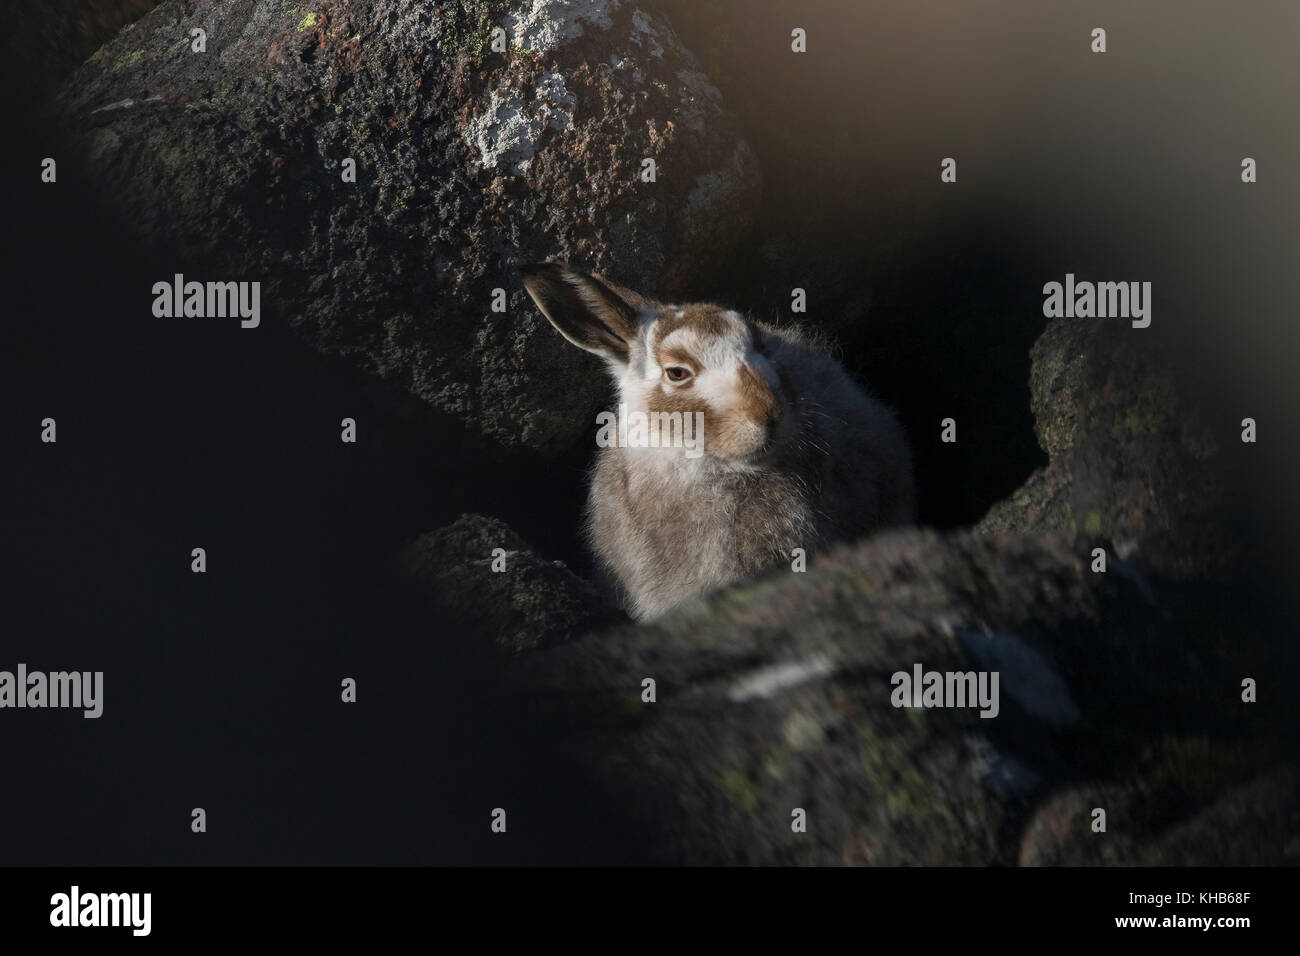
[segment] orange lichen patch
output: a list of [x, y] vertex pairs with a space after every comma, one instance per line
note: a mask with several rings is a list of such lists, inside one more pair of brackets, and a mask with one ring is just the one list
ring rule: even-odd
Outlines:
[[671, 121], [667, 121], [661, 130], [657, 125], [656, 121], [652, 116], [647, 122], [647, 126], [649, 141], [654, 148], [656, 155], [672, 144], [676, 134], [676, 125]]
[[361, 54], [360, 34], [348, 11], [350, 0], [340, 2], [326, 2], [318, 9], [305, 12], [299, 10], [300, 18], [295, 21], [287, 22], [269, 46], [265, 59], [273, 65], [280, 65], [294, 57], [306, 63], [325, 62], [334, 69], [344, 72], [353, 69], [359, 61]]
[[286, 163], [284, 156], [277, 156], [272, 160], [271, 167], [272, 174], [269, 181], [270, 188], [277, 188], [281, 183], [281, 173]]
[[354, 69], [361, 57], [361, 46], [359, 34], [353, 36], [339, 44], [335, 52], [334, 63], [336, 69], [349, 70]]

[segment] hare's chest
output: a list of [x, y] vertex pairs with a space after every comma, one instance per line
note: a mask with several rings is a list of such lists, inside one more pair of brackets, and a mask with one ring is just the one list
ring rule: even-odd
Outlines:
[[630, 522], [641, 531], [649, 547], [687, 573], [701, 574], [707, 578], [724, 578], [761, 569], [796, 547], [807, 547], [812, 513], [796, 489], [781, 481], [759, 480], [742, 481], [631, 482], [628, 490], [644, 489], [645, 493], [629, 495]]

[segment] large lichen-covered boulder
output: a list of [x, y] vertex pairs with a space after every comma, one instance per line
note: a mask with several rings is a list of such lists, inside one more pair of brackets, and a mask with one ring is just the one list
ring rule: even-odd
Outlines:
[[[1214, 732], [1240, 704], [1232, 687], [1194, 651], [1135, 567], [1097, 575], [1066, 535], [996, 535], [905, 530], [822, 555], [803, 573], [780, 571], [688, 604], [652, 624], [623, 628], [525, 659], [519, 677], [544, 712], [562, 715], [573, 735], [568, 742], [607, 788], [651, 824], [665, 861], [721, 863], [1015, 864], [1035, 807], [1075, 780], [1147, 779], [1162, 793], [1158, 823], [1168, 826], [1240, 775], [1270, 767], [1274, 753], [1250, 753]], [[979, 708], [896, 707], [893, 674], [923, 672], [998, 672], [1000, 707], [982, 717]], [[1179, 735], [1206, 734], [1203, 745], [1189, 749]], [[1088, 826], [1073, 813], [1068, 825]]]
[[1211, 416], [1179, 375], [1175, 355], [1126, 325], [1092, 319], [1053, 319], [1031, 349], [1030, 395], [1037, 439], [1051, 461], [1033, 473], [1022, 487], [990, 510], [979, 526], [984, 531], [1062, 531], [1072, 536], [1082, 548], [1104, 547], [1159, 574], [1180, 580], [1223, 572], [1235, 557], [1225, 506], [1228, 469], [1223, 449], [1230, 430], [1215, 428]]
[[[81, 150], [84, 169], [131, 234], [163, 264], [194, 279], [261, 280], [263, 314], [281, 317], [327, 353], [342, 354], [461, 423], [487, 447], [560, 454], [589, 432], [606, 387], [598, 362], [567, 345], [536, 313], [519, 284], [516, 266], [527, 261], [560, 257], [652, 294], [678, 295], [751, 221], [760, 187], [758, 165], [717, 93], [664, 19], [628, 0], [168, 0], [105, 44], [64, 86], [56, 110]], [[348, 159], [355, 162], [355, 183], [344, 179]]]

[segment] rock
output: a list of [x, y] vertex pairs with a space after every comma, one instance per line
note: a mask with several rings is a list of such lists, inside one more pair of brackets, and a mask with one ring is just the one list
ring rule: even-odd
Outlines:
[[[1073, 788], [1054, 797], [1039, 809], [1023, 835], [1020, 861], [1022, 865], [1084, 865], [1199, 866], [1295, 865], [1300, 859], [1300, 842], [1293, 835], [1300, 831], [1300, 775], [1294, 765], [1286, 765], [1230, 790], [1207, 807], [1170, 825], [1171, 808], [1178, 809], [1179, 802], [1142, 786], [1096, 785]], [[1093, 808], [1106, 809], [1106, 833], [1092, 831]]]
[[[820, 556], [805, 574], [775, 572], [683, 606], [661, 620], [580, 641], [524, 661], [522, 678], [540, 706], [569, 720], [572, 747], [613, 794], [651, 822], [665, 862], [728, 864], [1123, 864], [1284, 858], [1295, 849], [1268, 814], [1291, 820], [1295, 810], [1274, 783], [1233, 791], [1287, 759], [1278, 712], [1241, 704], [1239, 674], [1273, 671], [1265, 630], [1239, 618], [1231, 580], [1216, 578], [1233, 555], [1222, 509], [1224, 468], [1205, 420], [1157, 349], [1093, 322], [1055, 321], [1034, 346], [1031, 386], [1037, 436], [1051, 461], [974, 529], [941, 534], [917, 530], [888, 533]], [[923, 670], [998, 672], [1001, 710], [988, 720], [968, 709], [900, 709], [891, 703], [891, 675]], [[1247, 849], [1205, 836], [1216, 818], [1230, 821]], [[1092, 570], [1092, 547], [1110, 551], [1106, 574]], [[1108, 811], [1107, 833], [1090, 831], [1094, 807]], [[641, 699], [646, 679], [654, 680], [655, 701]], [[802, 809], [807, 832], [791, 830]]]
[[[478, 515], [464, 515], [451, 525], [420, 536], [403, 550], [400, 561], [403, 571], [421, 591], [437, 618], [439, 628], [477, 636], [511, 653], [553, 646], [592, 629], [610, 626], [627, 619], [592, 585], [575, 575], [560, 561], [549, 562], [535, 554], [513, 530], [497, 519]], [[493, 571], [494, 550], [502, 548], [505, 571]]]
[[1180, 581], [1226, 572], [1236, 556], [1224, 511], [1225, 473], [1219, 446], [1202, 407], [1192, 401], [1168, 356], [1126, 326], [1089, 319], [1053, 319], [1033, 347], [1030, 385], [1036, 435], [1051, 462], [1033, 473], [1021, 488], [991, 509], [978, 526], [983, 530], [1027, 532], [1050, 529], [1069, 533], [1086, 552], [1099, 545], [1122, 558], [1132, 558], [1148, 570]]
[[[1214, 724], [1216, 686], [1136, 576], [1093, 574], [1067, 537], [912, 531], [890, 533], [822, 556], [803, 574], [777, 572], [685, 605], [659, 621], [579, 641], [521, 662], [521, 678], [546, 712], [563, 714], [572, 729], [569, 744], [614, 794], [656, 825], [655, 839], [667, 862], [742, 864], [1014, 864], [1025, 856], [1020, 839], [1035, 807], [1062, 786], [1091, 772], [1146, 775], [1168, 806], [1204, 785], [1202, 762], [1141, 761], [1130, 755], [1166, 724]], [[987, 720], [972, 710], [895, 708], [890, 675], [916, 666], [943, 671], [999, 670], [1000, 712]], [[807, 811], [807, 833], [791, 832], [792, 812]], [[656, 702], [641, 700], [645, 679], [655, 680]]]
[[1294, 765], [1288, 765], [1235, 789], [1190, 819], [1170, 829], [1142, 848], [1138, 862], [1146, 866], [1208, 866], [1297, 865], [1300, 861], [1300, 773]]
[[[1035, 813], [1022, 836], [1019, 863], [1024, 866], [1075, 865], [1099, 866], [1132, 863], [1139, 853], [1142, 839], [1160, 821], [1168, 795], [1155, 793], [1143, 785], [1095, 784], [1068, 788], [1045, 801]], [[1093, 830], [1100, 822], [1096, 810], [1104, 811], [1105, 832]]]
[[[607, 387], [599, 361], [569, 347], [536, 313], [519, 283], [516, 266], [534, 260], [561, 258], [648, 293], [675, 296], [751, 223], [760, 190], [758, 164], [717, 94], [666, 21], [624, 0], [473, 0], [457, 3], [398, 0], [167, 0], [97, 51], [64, 86], [56, 108], [124, 228], [165, 266], [206, 279], [262, 281], [263, 311], [284, 319], [324, 352], [342, 355], [462, 424], [489, 449], [528, 450], [556, 458], [588, 434]], [[642, 159], [656, 162], [657, 182], [641, 181]], [[356, 160], [356, 183], [342, 182], [343, 159]], [[206, 31], [206, 52], [191, 51], [193, 28]], [[505, 30], [506, 53], [490, 49], [495, 27]], [[505, 289], [505, 312], [491, 311], [496, 288]]]

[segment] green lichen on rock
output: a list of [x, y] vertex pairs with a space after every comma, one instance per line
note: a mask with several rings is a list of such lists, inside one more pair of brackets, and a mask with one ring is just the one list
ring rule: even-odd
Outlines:
[[1128, 401], [1118, 412], [1111, 426], [1111, 436], [1118, 440], [1129, 440], [1156, 435], [1174, 426], [1178, 419], [1179, 409], [1174, 381], [1170, 375], [1157, 369], [1151, 369], [1147, 376], [1137, 382], [1127, 397]]
[[124, 54], [120, 56], [113, 62], [112, 69], [115, 72], [130, 68], [140, 62], [145, 55], [145, 50], [141, 49], [137, 49]]
[[[693, 601], [646, 625], [616, 628], [520, 661], [521, 694], [541, 692], [573, 720], [575, 747], [608, 791], [654, 825], [652, 837], [665, 862], [745, 864], [1042, 864], [1070, 856], [1068, 833], [1083, 827], [1096, 800], [1112, 800], [1114, 841], [1081, 863], [1131, 863], [1160, 852], [1177, 827], [1193, 827], [1201, 807], [1238, 800], [1234, 787], [1285, 762], [1287, 750], [1273, 733], [1242, 749], [1230, 727], [1230, 700], [1213, 706], [1214, 634], [1201, 634], [1211, 616], [1197, 613], [1195, 625], [1169, 613], [1140, 574], [1096, 574], [1067, 536], [910, 531], [893, 533], [815, 557], [806, 574], [775, 572]], [[998, 669], [1002, 674], [1000, 714], [992, 721], [959, 709], [898, 709], [891, 701], [892, 675], [919, 662], [928, 670]], [[653, 674], [662, 695], [657, 704], [632, 706], [630, 690]], [[807, 812], [807, 833], [789, 829], [795, 807]], [[1106, 519], [1093, 511], [1084, 524]]]
[[[865, 723], [855, 728], [860, 744], [858, 756], [864, 782], [873, 796], [873, 818], [858, 828], [853, 845], [871, 850], [865, 859], [845, 861], [884, 864], [918, 862], [977, 865], [988, 861], [995, 848], [979, 839], [980, 830], [971, 821], [986, 820], [995, 815], [979, 791], [966, 792], [970, 801], [962, 811], [953, 805], [946, 792], [949, 785], [933, 766], [927, 767], [922, 759], [939, 745], [939, 730], [924, 720], [905, 720], [897, 721], [896, 733], [884, 733], [880, 727]], [[906, 847], [906, 855], [900, 855], [879, 840], [879, 833], [890, 833], [890, 842]]]
[[479, 58], [489, 53], [493, 30], [498, 27], [504, 28], [504, 22], [511, 9], [511, 5], [503, 0], [467, 0], [451, 8], [443, 29], [438, 35], [439, 45], [450, 54]]
[[[593, 721], [588, 753], [613, 790], [642, 806], [647, 818], [665, 820], [660, 839], [666, 858], [682, 861], [742, 863], [971, 863], [1011, 861], [1016, 853], [1006, 841], [1039, 775], [972, 713], [899, 711], [890, 704], [890, 674], [918, 660], [935, 669], [971, 666], [956, 628], [994, 621], [1043, 646], [1021, 629], [1029, 622], [1042, 629], [1101, 614], [1095, 581], [1062, 543], [968, 535], [952, 541], [931, 532], [907, 532], [819, 557], [806, 575], [778, 572], [687, 604], [653, 624], [611, 632], [526, 661], [525, 674], [573, 704], [571, 712]], [[605, 704], [648, 673], [673, 694], [612, 735], [601, 716]], [[1030, 719], [1004, 713], [1031, 752], [1052, 736]], [[789, 814], [796, 806], [808, 809], [808, 833], [790, 834]], [[664, 754], [650, 766], [613, 759], [613, 753]], [[1062, 673], [1079, 657], [1098, 654], [1097, 645], [1066, 649]]]
[[1235, 557], [1224, 508], [1224, 467], [1210, 413], [1176, 374], [1168, 353], [1131, 330], [1080, 319], [1054, 319], [1031, 349], [1030, 398], [1039, 444], [1050, 456], [1049, 464], [1036, 471], [1019, 490], [993, 506], [978, 526], [985, 532], [1063, 530], [1075, 538], [1080, 549], [1114, 546], [1125, 557], [1135, 557], [1151, 570], [1181, 580], [1229, 569]]
[[745, 774], [735, 770], [726, 770], [718, 776], [718, 787], [739, 814], [752, 815], [758, 808], [758, 798], [755, 786]]

